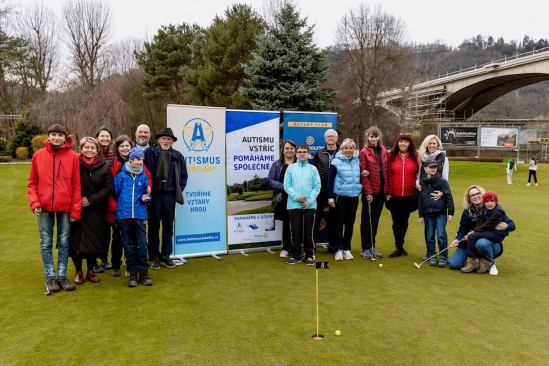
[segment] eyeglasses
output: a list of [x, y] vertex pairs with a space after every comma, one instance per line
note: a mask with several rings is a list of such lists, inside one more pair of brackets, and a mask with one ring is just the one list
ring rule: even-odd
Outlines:
[[331, 135], [328, 135], [324, 137], [328, 138], [337, 138], [337, 136]]
[[308, 154], [308, 152], [306, 151], [298, 151], [297, 154]]
[[472, 194], [469, 195], [470, 198], [473, 198], [481, 196], [481, 193], [479, 192]]

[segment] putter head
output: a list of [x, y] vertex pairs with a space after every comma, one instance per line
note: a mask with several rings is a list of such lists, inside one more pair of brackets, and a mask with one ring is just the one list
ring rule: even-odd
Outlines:
[[413, 264], [415, 265], [417, 269], [420, 269], [420, 265], [419, 265], [416, 263]]
[[370, 261], [373, 261], [374, 262], [378, 260], [372, 256], [370, 259]]

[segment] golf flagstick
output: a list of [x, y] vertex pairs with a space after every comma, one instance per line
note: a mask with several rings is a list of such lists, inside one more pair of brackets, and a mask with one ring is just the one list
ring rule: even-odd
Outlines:
[[316, 333], [311, 337], [314, 339], [323, 339], [324, 337], [325, 336], [319, 334], [319, 308], [318, 277], [318, 270], [321, 269], [329, 269], [328, 266], [329, 261], [318, 261], [314, 264], [316, 264], [316, 271], [315, 269], [316, 277]]

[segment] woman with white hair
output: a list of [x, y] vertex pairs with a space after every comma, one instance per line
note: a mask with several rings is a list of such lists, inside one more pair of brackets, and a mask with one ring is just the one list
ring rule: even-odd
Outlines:
[[350, 260], [355, 259], [351, 253], [351, 241], [353, 233], [353, 228], [360, 195], [362, 191], [362, 185], [360, 182], [360, 163], [356, 151], [356, 145], [352, 139], [345, 139], [340, 146], [340, 150], [335, 156], [331, 163], [327, 186], [328, 204], [331, 209], [335, 209], [336, 215], [335, 229], [336, 249], [335, 260], [343, 260], [343, 258]]

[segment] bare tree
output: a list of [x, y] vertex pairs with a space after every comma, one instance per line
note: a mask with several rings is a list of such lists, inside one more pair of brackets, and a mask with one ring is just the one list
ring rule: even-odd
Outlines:
[[263, 18], [269, 26], [277, 28], [276, 18], [276, 14], [279, 13], [281, 8], [288, 4], [293, 5], [291, 6], [297, 7], [297, 4], [295, 0], [264, 0], [262, 7], [262, 16]]
[[387, 88], [390, 77], [393, 72], [409, 53], [408, 47], [403, 47], [405, 39], [405, 25], [403, 21], [384, 11], [381, 6], [377, 6], [373, 11], [363, 3], [355, 9], [349, 11], [338, 24], [336, 32], [335, 61], [335, 66], [341, 69], [346, 76], [346, 81], [354, 92], [358, 113], [356, 113], [355, 130], [358, 130], [361, 141], [365, 142], [362, 133], [369, 126], [373, 124], [381, 124], [379, 120], [385, 112], [377, 104], [377, 95]]
[[113, 23], [110, 5], [102, 0], [68, 0], [63, 6], [62, 14], [63, 18], [64, 40], [72, 56], [72, 63], [83, 85], [92, 89], [99, 85], [106, 72], [110, 69], [110, 58], [103, 54], [103, 49], [113, 32]]
[[41, 2], [30, 3], [17, 17], [16, 28], [19, 34], [26, 42], [28, 50], [30, 75], [34, 80], [42, 93], [45, 93], [57, 65], [58, 57], [58, 46], [59, 42], [54, 13]]

